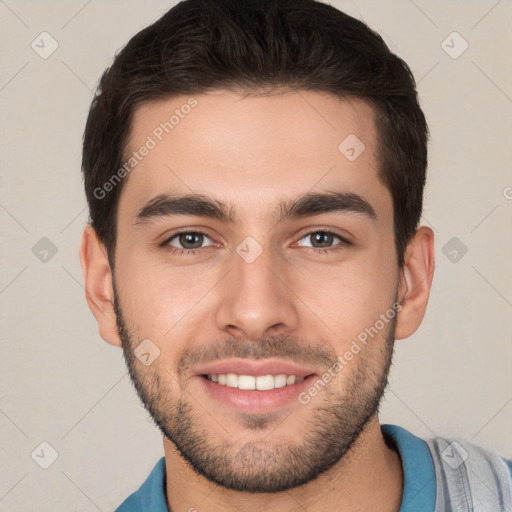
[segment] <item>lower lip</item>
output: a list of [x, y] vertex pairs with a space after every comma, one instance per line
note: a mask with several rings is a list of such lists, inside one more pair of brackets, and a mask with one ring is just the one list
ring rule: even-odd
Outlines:
[[241, 412], [261, 414], [274, 411], [295, 401], [298, 402], [298, 395], [310, 385], [311, 379], [314, 379], [315, 375], [309, 375], [299, 382], [279, 388], [264, 391], [258, 390], [243, 390], [216, 383], [200, 375], [199, 378], [207, 392], [217, 400]]

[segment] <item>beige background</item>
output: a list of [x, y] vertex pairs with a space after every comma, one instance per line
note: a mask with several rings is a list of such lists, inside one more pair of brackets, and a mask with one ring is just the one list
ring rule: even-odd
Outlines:
[[[97, 80], [116, 52], [133, 34], [164, 13], [173, 3], [161, 1], [52, 1], [0, 0], [1, 73], [0, 78], [1, 152], [0, 211], [2, 242], [0, 273], [1, 356], [0, 361], [0, 511], [110, 511], [141, 484], [163, 451], [161, 437], [140, 404], [124, 367], [121, 350], [103, 342], [84, 298], [78, 248], [87, 213], [80, 171], [81, 141], [86, 115]], [[421, 101], [431, 128], [430, 162], [423, 223], [435, 229], [437, 265], [429, 307], [423, 325], [410, 339], [398, 341], [390, 385], [382, 411], [382, 422], [401, 425], [420, 436], [460, 436], [512, 458], [512, 391], [510, 370], [512, 361], [512, 182], [511, 161], [512, 81], [511, 48], [512, 5], [510, 0], [494, 1], [359, 0], [330, 2], [380, 32], [393, 50], [409, 63], [418, 81]], [[44, 60], [30, 45], [45, 30], [59, 43], [56, 51]], [[468, 252], [454, 262], [446, 244], [455, 236]], [[47, 261], [40, 261], [42, 238], [47, 236], [58, 252], [46, 254]], [[470, 47], [455, 59], [444, 50], [459, 53], [465, 42], [450, 33], [458, 31]], [[48, 442], [59, 456], [47, 470], [38, 464], [50, 462], [51, 448], [41, 442]]]

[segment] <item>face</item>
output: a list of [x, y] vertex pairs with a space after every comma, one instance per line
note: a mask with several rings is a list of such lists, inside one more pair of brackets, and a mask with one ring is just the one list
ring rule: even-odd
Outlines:
[[[245, 97], [231, 92], [219, 91], [190, 98], [184, 96], [144, 105], [135, 112], [128, 153], [149, 146], [128, 176], [119, 201], [115, 277], [115, 310], [126, 361], [138, 394], [165, 436], [198, 473], [221, 486], [241, 491], [274, 492], [303, 484], [340, 461], [375, 414], [386, 384], [394, 341], [399, 274], [394, 243], [392, 197], [379, 179], [373, 109], [362, 101], [341, 100], [324, 93], [305, 91], [262, 97]], [[172, 128], [164, 124], [176, 112]]]

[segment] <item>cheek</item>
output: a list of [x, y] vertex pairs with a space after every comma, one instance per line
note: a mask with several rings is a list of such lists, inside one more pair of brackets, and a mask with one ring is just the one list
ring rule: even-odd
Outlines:
[[197, 314], [203, 310], [198, 305], [218, 281], [223, 269], [216, 266], [194, 265], [173, 267], [160, 256], [133, 252], [120, 258], [116, 273], [116, 280], [126, 321], [135, 333], [141, 338], [150, 337], [165, 343], [169, 340], [174, 340], [183, 327], [197, 320]]
[[291, 288], [304, 305], [298, 304], [299, 310], [303, 311], [303, 320], [310, 326], [318, 323], [318, 330], [333, 340], [337, 348], [341, 349], [367, 327], [374, 325], [377, 319], [388, 310], [393, 303], [396, 286], [396, 277], [394, 267], [388, 267], [381, 257], [366, 254], [365, 258], [353, 259], [337, 266], [318, 265], [289, 276], [292, 281]]

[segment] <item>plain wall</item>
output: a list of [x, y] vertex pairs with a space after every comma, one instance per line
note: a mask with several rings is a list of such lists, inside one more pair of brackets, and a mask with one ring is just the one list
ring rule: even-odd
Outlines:
[[[109, 511], [140, 486], [163, 452], [161, 435], [139, 402], [124, 365], [121, 349], [103, 342], [85, 300], [78, 248], [88, 215], [80, 170], [82, 135], [94, 88], [115, 53], [129, 38], [174, 5], [163, 1], [46, 1], [8, 0], [0, 3], [0, 116], [0, 214], [1, 224], [0, 287], [1, 348], [0, 369], [0, 511]], [[367, 22], [412, 67], [431, 132], [428, 179], [422, 224], [431, 226], [436, 236], [436, 268], [429, 306], [422, 326], [411, 338], [397, 342], [390, 382], [382, 408], [381, 422], [401, 425], [422, 438], [435, 435], [458, 436], [512, 458], [512, 389], [511, 382], [512, 344], [512, 169], [512, 81], [511, 48], [512, 5], [510, 1], [359, 0], [330, 2], [346, 12]], [[44, 30], [58, 42], [58, 49], [45, 60], [30, 46], [35, 39], [40, 51], [52, 49], [50, 39], [40, 42]], [[456, 30], [470, 46], [455, 59], [442, 48], [445, 38], [452, 54], [461, 51], [463, 40], [450, 34]], [[47, 470], [33, 460], [50, 460], [52, 450], [41, 442], [48, 442], [59, 456]], [[454, 246], [460, 258], [452, 262]], [[47, 262], [40, 259], [47, 249]]]

